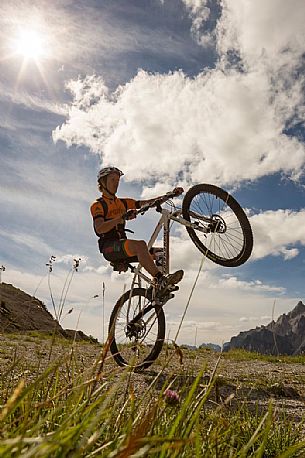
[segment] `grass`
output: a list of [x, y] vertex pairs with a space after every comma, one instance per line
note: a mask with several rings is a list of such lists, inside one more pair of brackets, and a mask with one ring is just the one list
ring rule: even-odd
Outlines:
[[[205, 366], [199, 370], [192, 366], [193, 376], [189, 379], [187, 369], [178, 365], [171, 374], [165, 373], [164, 366], [158, 366], [159, 370], [149, 377], [149, 373], [135, 374], [112, 365], [107, 357], [102, 366], [100, 355], [94, 364], [86, 365], [83, 354], [84, 348], [88, 349], [88, 345], [70, 343], [70, 347], [64, 346], [64, 353], [44, 364], [41, 353], [37, 352], [37, 361], [29, 371], [15, 349], [12, 349], [11, 362], [6, 371], [0, 374], [0, 456], [5, 458], [18, 457], [130, 457], [245, 457], [304, 456], [305, 444], [302, 440], [302, 423], [296, 426], [293, 420], [278, 411], [271, 401], [264, 411], [256, 404], [249, 405], [243, 398], [237, 402], [232, 394], [227, 398], [220, 401], [215, 394], [218, 377], [216, 365], [213, 374], [209, 377], [204, 376]], [[178, 392], [179, 399], [174, 402], [168, 398], [166, 390], [170, 388]], [[31, 374], [31, 380], [27, 380], [27, 369]], [[56, 345], [51, 340], [48, 345]], [[54, 348], [52, 354], [57, 354]]]
[[269, 362], [274, 363], [285, 363], [289, 364], [289, 363], [293, 364], [298, 363], [305, 364], [305, 355], [290, 356], [286, 355], [281, 355], [277, 356], [261, 354], [256, 352], [252, 352], [242, 349], [231, 349], [227, 353], [223, 353], [223, 357], [229, 359], [233, 359], [237, 361], [246, 361], [257, 360]]

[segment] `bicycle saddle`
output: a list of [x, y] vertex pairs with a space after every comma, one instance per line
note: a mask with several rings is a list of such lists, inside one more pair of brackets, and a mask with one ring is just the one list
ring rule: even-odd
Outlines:
[[126, 272], [130, 267], [130, 264], [133, 263], [138, 262], [138, 260], [136, 256], [127, 259], [110, 262], [111, 267], [113, 267], [113, 271], [116, 271], [120, 273], [122, 272]]

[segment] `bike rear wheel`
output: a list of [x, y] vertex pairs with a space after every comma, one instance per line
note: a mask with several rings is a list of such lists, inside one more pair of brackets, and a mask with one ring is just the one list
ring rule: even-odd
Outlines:
[[[217, 264], [227, 267], [236, 267], [241, 265], [247, 261], [251, 254], [253, 246], [253, 237], [251, 227], [248, 219], [245, 213], [238, 203], [232, 196], [222, 189], [216, 186], [207, 184], [200, 184], [192, 187], [186, 194], [183, 200], [182, 208], [183, 218], [198, 226], [198, 231], [194, 227], [186, 227], [191, 239], [199, 250], [208, 258]], [[209, 223], [201, 218], [209, 219]], [[200, 229], [207, 230], [205, 234]]]
[[[137, 370], [149, 367], [155, 360], [161, 352], [165, 336], [165, 317], [162, 307], [157, 308], [151, 307], [152, 301], [152, 290], [141, 288], [135, 288], [124, 293], [117, 302], [111, 314], [109, 325], [109, 334], [111, 341], [110, 350], [117, 364], [121, 366], [128, 366]], [[140, 315], [139, 319], [132, 321], [135, 317]]]

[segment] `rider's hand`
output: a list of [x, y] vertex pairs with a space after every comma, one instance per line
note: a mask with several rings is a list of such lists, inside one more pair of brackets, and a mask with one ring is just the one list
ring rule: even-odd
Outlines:
[[129, 209], [125, 214], [124, 216], [125, 220], [131, 220], [136, 218], [137, 216], [137, 210], [133, 209]]
[[172, 192], [175, 193], [176, 197], [177, 196], [181, 195], [184, 191], [185, 190], [181, 187], [178, 187], [174, 188]]

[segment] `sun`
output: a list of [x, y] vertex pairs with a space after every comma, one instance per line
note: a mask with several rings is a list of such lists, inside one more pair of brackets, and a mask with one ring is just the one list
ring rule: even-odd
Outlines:
[[5, 57], [5, 59], [19, 61], [20, 63], [20, 67], [16, 81], [16, 90], [23, 79], [26, 80], [28, 73], [36, 68], [46, 86], [49, 87], [47, 70], [54, 57], [52, 51], [52, 42], [48, 28], [45, 24], [38, 23], [34, 24], [30, 23], [21, 25], [15, 30], [15, 32], [8, 41], [8, 47], [10, 51]]
[[26, 58], [31, 59], [37, 59], [41, 58], [44, 52], [43, 41], [40, 36], [36, 32], [32, 31], [23, 31], [20, 35], [16, 43], [16, 52]]
[[13, 43], [14, 52], [18, 55], [21, 55], [24, 59], [29, 60], [35, 60], [36, 62], [43, 59], [47, 57], [47, 49], [46, 42], [42, 34], [34, 30], [29, 29], [20, 30]]

